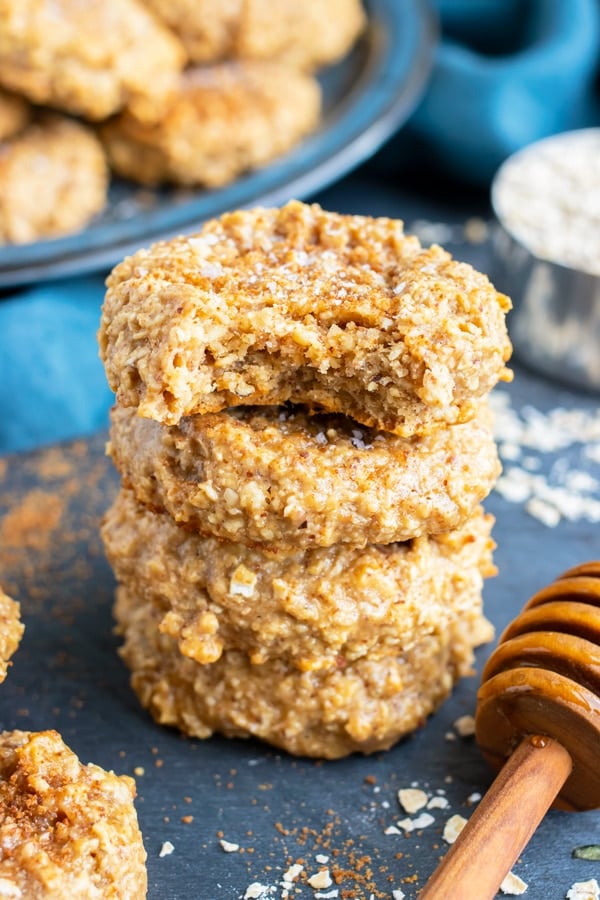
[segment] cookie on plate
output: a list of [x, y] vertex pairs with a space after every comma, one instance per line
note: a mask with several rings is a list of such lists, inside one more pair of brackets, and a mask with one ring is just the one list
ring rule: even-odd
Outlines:
[[3, 144], [0, 156], [0, 243], [20, 244], [71, 233], [83, 228], [106, 204], [108, 181], [108, 171], [102, 146], [93, 132], [85, 125], [58, 114], [44, 113], [17, 136]]
[[262, 61], [218, 64], [209, 67], [190, 69], [183, 74], [178, 91], [172, 95], [165, 113], [157, 124], [142, 123], [130, 113], [125, 112], [105, 125], [100, 131], [113, 169], [117, 174], [147, 185], [167, 183], [216, 187], [226, 184], [242, 173], [265, 164], [289, 150], [317, 126], [320, 110], [320, 87], [313, 77], [277, 63]]
[[24, 95], [35, 103], [46, 105], [93, 120], [101, 120], [127, 106], [142, 120], [159, 118], [168, 95], [176, 86], [185, 58], [183, 49], [176, 37], [146, 9], [141, 0], [51, 0], [0, 0], [0, 83], [8, 89]]
[[231, 212], [207, 223], [198, 234], [158, 243], [125, 259], [109, 275], [98, 342], [109, 382], [121, 405], [136, 407], [141, 415], [173, 426], [184, 416], [242, 405], [279, 405], [288, 401], [350, 416], [362, 424], [408, 437], [474, 418], [482, 398], [501, 379], [511, 378], [505, 366], [511, 350], [505, 319], [511, 301], [494, 289], [487, 278], [435, 245], [424, 250], [416, 238], [405, 235], [400, 221], [327, 213], [318, 206], [293, 201], [282, 208]]
[[31, 108], [28, 102], [23, 98], [17, 95], [9, 93], [0, 89], [0, 141], [4, 141], [23, 130], [30, 120], [31, 116]]
[[302, 551], [265, 551], [199, 535], [178, 526], [168, 515], [156, 513], [138, 504], [130, 491], [122, 490], [104, 520], [102, 534], [107, 555], [117, 578], [132, 595], [150, 598], [161, 614], [160, 629], [176, 639], [179, 652], [203, 664], [215, 663], [229, 648], [243, 651], [255, 665], [278, 657], [300, 670], [332, 670], [344, 662], [367, 656], [374, 660], [409, 649], [422, 636], [443, 629], [449, 619], [483, 587], [483, 577], [495, 573], [492, 563], [491, 517], [479, 509], [461, 529], [434, 537], [425, 536], [403, 543], [355, 548], [343, 545]]
[[12, 599], [0, 588], [0, 683], [5, 680], [10, 659], [15, 652], [20, 642], [24, 629], [20, 619], [20, 608], [18, 603]]
[[199, 532], [243, 543], [288, 545], [292, 550], [340, 543], [358, 546], [407, 540], [425, 534], [434, 534], [460, 527], [492, 489], [500, 470], [490, 411], [485, 404], [471, 422], [434, 431], [431, 435], [409, 439], [359, 426], [342, 415], [309, 415], [302, 407], [244, 407], [189, 417], [170, 427], [138, 416], [134, 408], [116, 407], [112, 410], [110, 452], [125, 484], [131, 486], [138, 500]]
[[345, 55], [354, 43], [365, 24], [365, 15], [360, 0], [304, 0], [300, 3], [289, 0], [222, 0], [218, 4], [211, 0], [145, 0], [146, 4], [178, 34], [191, 61], [205, 63], [227, 58], [268, 59], [280, 59], [298, 68], [309, 70], [335, 62]]
[[369, 753], [388, 748], [403, 736], [422, 725], [426, 717], [446, 698], [456, 680], [470, 671], [473, 659], [473, 647], [491, 638], [492, 628], [481, 613], [479, 590], [467, 598], [462, 613], [454, 615], [442, 631], [424, 636], [405, 654], [374, 660], [364, 658], [332, 669], [301, 672], [280, 659], [254, 666], [243, 652], [228, 650], [216, 664], [204, 666], [180, 654], [175, 639], [160, 632], [161, 612], [143, 595], [133, 596], [120, 587], [115, 612], [124, 641], [121, 653], [130, 670], [133, 690], [158, 723], [175, 726], [190, 735], [205, 739], [215, 732], [234, 737], [257, 737], [293, 754], [336, 759], [356, 751]]
[[146, 897], [146, 856], [134, 806], [135, 786], [133, 779], [108, 772], [93, 764], [82, 765], [76, 755], [66, 746], [56, 731], [34, 733], [16, 731], [0, 733], [0, 897], [34, 900], [142, 900]]

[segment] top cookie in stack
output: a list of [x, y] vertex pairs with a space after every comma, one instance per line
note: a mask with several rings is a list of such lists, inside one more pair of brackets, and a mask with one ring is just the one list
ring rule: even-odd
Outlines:
[[292, 752], [331, 757], [386, 747], [419, 724], [470, 667], [473, 647], [491, 635], [481, 609], [482, 578], [492, 573], [490, 519], [479, 507], [500, 472], [486, 397], [497, 380], [511, 377], [505, 365], [511, 351], [504, 320], [510, 302], [483, 276], [436, 246], [425, 249], [395, 221], [325, 213], [319, 206], [292, 202], [281, 208], [234, 212], [206, 224], [197, 235], [160, 243], [125, 260], [110, 275], [99, 336], [101, 353], [118, 404], [112, 414], [111, 451], [124, 485], [102, 528], [106, 549], [120, 584], [116, 612], [125, 640], [123, 653], [133, 672], [133, 687], [158, 719], [203, 738], [215, 730], [232, 735], [257, 735]]
[[511, 351], [504, 318], [511, 304], [484, 276], [435, 245], [424, 250], [417, 239], [405, 235], [401, 221], [329, 214], [318, 207], [292, 202], [280, 209], [233, 212], [208, 223], [199, 234], [157, 244], [126, 259], [110, 274], [100, 333], [100, 349], [110, 385], [122, 406], [136, 406], [140, 415], [172, 426], [188, 415], [218, 411], [233, 406], [302, 403], [314, 409], [345, 414], [362, 424], [406, 437], [430, 433], [436, 427], [469, 421], [496, 382], [510, 377], [505, 365]]

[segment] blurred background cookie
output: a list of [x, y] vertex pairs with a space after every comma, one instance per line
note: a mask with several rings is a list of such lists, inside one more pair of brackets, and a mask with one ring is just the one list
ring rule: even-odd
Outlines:
[[93, 764], [82, 765], [77, 757], [64, 743], [56, 731], [32, 732], [14, 731], [0, 733], [0, 896], [8, 898], [59, 900], [82, 898], [89, 900], [143, 900], [146, 896], [146, 856], [134, 806], [135, 786], [133, 779], [108, 772]]
[[316, 80], [287, 66], [268, 61], [220, 64], [187, 70], [182, 77], [178, 90], [172, 95], [165, 113], [156, 124], [143, 124], [131, 113], [125, 112], [105, 125], [100, 131], [113, 170], [120, 175], [147, 185], [167, 183], [213, 187], [224, 185], [248, 170], [265, 164], [288, 150], [317, 125], [320, 109], [320, 88]]
[[30, 119], [31, 115], [31, 109], [29, 104], [24, 98], [0, 89], [0, 142], [18, 133], [26, 126]]
[[184, 61], [184, 53], [177, 39], [145, 7], [141, 0], [62, 0], [0, 0], [0, 85], [28, 97], [32, 102], [46, 105], [93, 120], [102, 119], [126, 106], [142, 119], [159, 117], [168, 94], [175, 86]]
[[185, 47], [190, 60], [194, 62], [210, 62], [226, 58], [255, 59], [279, 59], [298, 68], [309, 70], [335, 62], [348, 51], [360, 33], [366, 20], [360, 0], [304, 0], [300, 3], [283, 0], [223, 0], [217, 4], [212, 0], [145, 0], [146, 5], [177, 33]]
[[24, 628], [20, 620], [20, 608], [18, 603], [11, 598], [0, 588], [0, 683], [6, 678], [8, 662], [20, 643]]
[[106, 202], [108, 183], [108, 171], [102, 147], [92, 130], [81, 123], [58, 114], [42, 113], [24, 131], [0, 145], [0, 243], [23, 243], [76, 231], [102, 210]]

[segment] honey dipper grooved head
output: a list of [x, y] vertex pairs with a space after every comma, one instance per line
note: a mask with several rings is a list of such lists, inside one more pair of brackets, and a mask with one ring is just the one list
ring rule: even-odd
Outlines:
[[567, 749], [573, 759], [573, 769], [554, 805], [566, 809], [590, 809], [600, 807], [600, 561], [591, 561], [564, 572], [551, 584], [534, 595], [519, 615], [506, 629], [483, 671], [476, 717], [476, 739], [485, 758], [496, 768], [500, 768], [525, 736], [545, 736], [554, 737]]

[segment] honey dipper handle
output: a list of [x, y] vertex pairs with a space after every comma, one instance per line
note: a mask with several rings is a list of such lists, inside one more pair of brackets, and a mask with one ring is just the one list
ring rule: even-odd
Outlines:
[[527, 843], [571, 772], [572, 760], [567, 750], [556, 740], [547, 737], [529, 736], [524, 738], [502, 769], [457, 839], [419, 896], [419, 900], [490, 900], [496, 895], [502, 881]]

